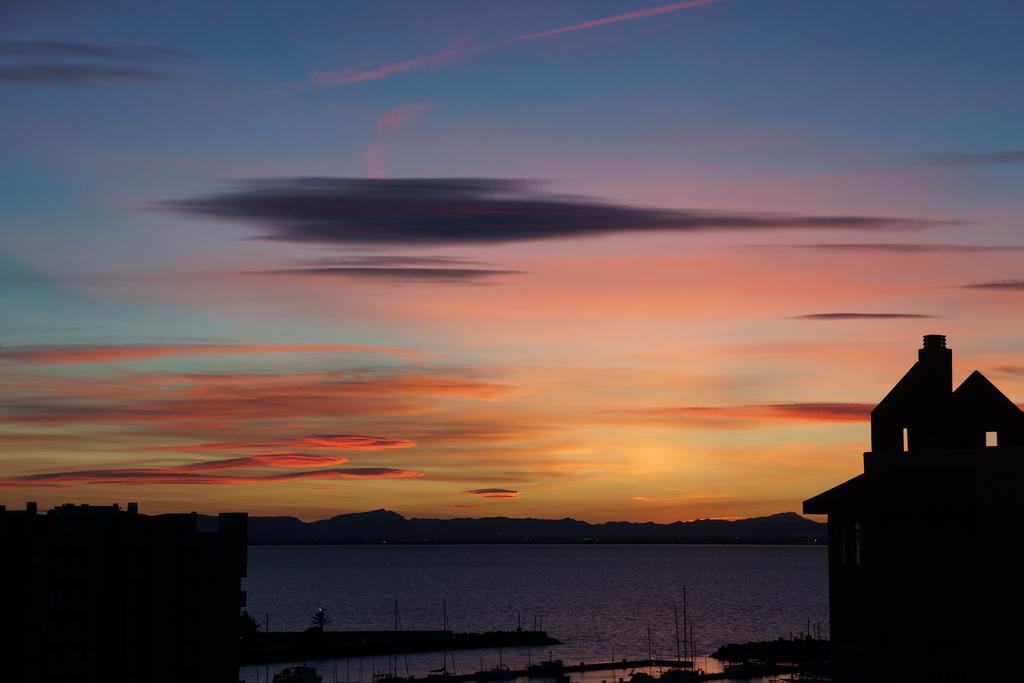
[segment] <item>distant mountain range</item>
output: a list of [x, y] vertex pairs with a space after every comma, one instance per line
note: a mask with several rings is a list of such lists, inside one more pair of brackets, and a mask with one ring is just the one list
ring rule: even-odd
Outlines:
[[327, 519], [307, 523], [293, 517], [249, 517], [249, 543], [254, 544], [446, 543], [627, 543], [631, 542], [682, 543], [759, 543], [816, 544], [827, 542], [827, 526], [791, 512], [734, 521], [707, 519], [666, 524], [625, 522], [609, 522], [593, 524], [573, 519], [545, 519], [500, 517], [437, 519], [406, 518], [395, 512], [382, 509], [368, 512], [340, 515]]

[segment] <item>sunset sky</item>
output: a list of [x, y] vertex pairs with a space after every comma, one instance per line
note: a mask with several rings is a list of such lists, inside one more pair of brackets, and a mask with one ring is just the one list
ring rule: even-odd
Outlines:
[[144, 512], [243, 510], [311, 519], [381, 507], [416, 516], [569, 516], [592, 521], [744, 517], [799, 509], [800, 501], [859, 472], [868, 441], [867, 413], [914, 361], [923, 333], [948, 334], [956, 382], [978, 368], [1015, 401], [1024, 402], [1024, 90], [1023, 7], [1019, 0], [839, 1], [789, 0], [426, 2], [69, 2], [0, 2], [0, 504], [139, 501]]

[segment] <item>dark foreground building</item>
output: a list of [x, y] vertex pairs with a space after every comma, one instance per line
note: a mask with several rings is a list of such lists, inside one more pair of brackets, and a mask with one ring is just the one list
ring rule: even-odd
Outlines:
[[927, 335], [913, 367], [871, 413], [871, 451], [864, 454], [864, 473], [803, 503], [805, 513], [828, 515], [830, 615], [836, 682], [975, 681], [1000, 670], [1010, 681], [1020, 675], [1016, 654], [1024, 633], [1022, 606], [1022, 568], [1018, 558], [1024, 510], [1024, 413], [978, 371], [953, 390], [952, 355], [943, 335]]
[[24, 682], [97, 683], [236, 683], [238, 679], [239, 606], [245, 601], [239, 582], [246, 572], [246, 514], [220, 514], [216, 530], [200, 531], [198, 515], [141, 516], [133, 503], [128, 508], [64, 505], [40, 515], [32, 502], [25, 511], [0, 510], [0, 680]]

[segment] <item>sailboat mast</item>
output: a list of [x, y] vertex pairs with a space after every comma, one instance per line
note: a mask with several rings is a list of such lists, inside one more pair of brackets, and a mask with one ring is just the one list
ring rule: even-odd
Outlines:
[[677, 658], [677, 665], [681, 660], [680, 644], [679, 631], [679, 627], [678, 612], [677, 607], [675, 603], [673, 603], [673, 609], [675, 632], [675, 639]]
[[[683, 632], [684, 644], [689, 644], [685, 642], [687, 637], [688, 615], [687, 589], [684, 585], [683, 590]], [[689, 649], [687, 647], [687, 659], [690, 659]]]
[[[397, 598], [396, 600], [396, 630], [401, 631], [402, 626], [400, 618], [400, 611], [399, 613]], [[410, 673], [408, 659], [408, 653], [403, 653], [405, 668], [406, 678], [410, 678]], [[396, 660], [396, 674], [397, 672], [397, 658]]]
[[649, 667], [652, 674], [653, 672], [653, 664], [654, 664], [652, 647], [651, 630], [648, 626], [647, 631], [648, 651]]
[[447, 633], [448, 629], [446, 603], [446, 598], [443, 598], [442, 603], [442, 620], [443, 632], [442, 636], [444, 643], [442, 674], [443, 676], [447, 677], [448, 652], [447, 647], [448, 641], [448, 637]]

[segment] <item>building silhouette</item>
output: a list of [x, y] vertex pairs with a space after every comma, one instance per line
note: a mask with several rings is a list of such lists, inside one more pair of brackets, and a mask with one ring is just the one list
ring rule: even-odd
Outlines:
[[864, 454], [864, 473], [804, 502], [804, 513], [828, 515], [830, 616], [835, 681], [979, 681], [988, 672], [1003, 669], [1016, 673], [1015, 646], [1021, 634], [1021, 571], [1018, 561], [1024, 463], [1024, 413], [977, 370], [953, 390], [952, 354], [943, 335], [927, 335], [916, 363], [871, 412], [871, 450]]
[[[246, 573], [246, 514], [221, 514], [215, 521], [192, 514], [151, 516], [139, 514], [136, 503], [126, 508], [67, 504], [40, 515], [32, 502], [22, 511], [0, 510], [0, 680], [75, 683], [236, 683], [238, 678], [239, 610], [245, 599], [239, 581]], [[201, 531], [201, 521], [216, 528]]]

